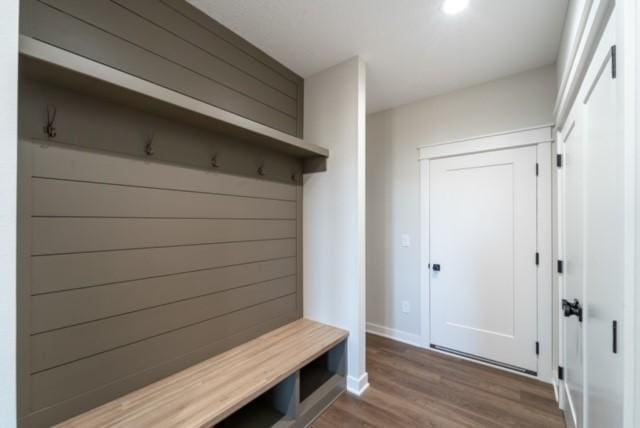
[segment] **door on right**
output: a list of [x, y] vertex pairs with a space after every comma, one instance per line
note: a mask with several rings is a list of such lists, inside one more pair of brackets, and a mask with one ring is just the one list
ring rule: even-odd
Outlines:
[[623, 426], [623, 381], [622, 336], [625, 230], [624, 144], [618, 105], [618, 83], [615, 67], [615, 27], [613, 17], [605, 31], [584, 79], [574, 110], [575, 121], [564, 142], [566, 157], [565, 211], [564, 226], [567, 270], [565, 280], [564, 298], [568, 301], [579, 300], [583, 311], [581, 323], [577, 317], [569, 316], [564, 318], [564, 343], [567, 393], [576, 413], [574, 421], [578, 427], [599, 427], [614, 428]]

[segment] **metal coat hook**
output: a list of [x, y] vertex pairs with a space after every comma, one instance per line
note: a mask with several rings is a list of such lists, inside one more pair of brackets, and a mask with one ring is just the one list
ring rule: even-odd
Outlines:
[[154, 133], [152, 133], [146, 145], [145, 146], [145, 152], [147, 156], [152, 156], [156, 153], [155, 152], [153, 147]]
[[211, 162], [210, 160], [211, 165], [213, 168], [217, 168], [220, 166], [217, 159], [218, 155], [218, 153], [215, 153], [211, 158]]
[[54, 125], [57, 113], [57, 108], [53, 105], [47, 105], [47, 121], [46, 125], [43, 129], [46, 134], [50, 139], [56, 137], [57, 133], [56, 129]]
[[264, 176], [265, 174], [264, 167], [264, 163], [263, 163], [258, 167], [257, 172], [260, 176]]

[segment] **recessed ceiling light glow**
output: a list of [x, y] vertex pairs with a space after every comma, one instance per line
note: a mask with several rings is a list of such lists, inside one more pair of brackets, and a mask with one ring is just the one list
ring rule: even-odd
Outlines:
[[443, 4], [442, 9], [445, 14], [452, 15], [462, 12], [469, 4], [469, 0], [445, 0]]

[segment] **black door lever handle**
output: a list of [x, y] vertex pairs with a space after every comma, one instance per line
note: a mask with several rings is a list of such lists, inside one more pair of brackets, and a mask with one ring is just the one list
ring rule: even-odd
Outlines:
[[564, 317], [569, 317], [574, 315], [578, 317], [578, 318], [581, 323], [583, 319], [582, 314], [583, 311], [580, 303], [576, 298], [572, 303], [565, 299], [562, 299], [562, 306], [564, 313]]
[[433, 264], [433, 271], [440, 271], [440, 264]]

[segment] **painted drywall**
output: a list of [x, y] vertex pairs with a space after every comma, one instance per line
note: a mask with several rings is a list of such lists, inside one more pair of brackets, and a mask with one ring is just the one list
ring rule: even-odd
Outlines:
[[348, 371], [347, 388], [354, 393], [361, 393], [368, 385], [365, 367], [365, 148], [365, 108], [365, 64], [356, 57], [319, 73], [305, 80], [304, 134], [307, 142], [323, 146], [331, 150], [326, 172], [304, 175], [303, 202], [304, 317], [349, 330], [348, 349]]
[[[420, 330], [420, 208], [418, 146], [552, 123], [552, 113], [556, 92], [556, 74], [554, 65], [550, 65], [484, 84], [460, 90], [368, 116], [367, 124], [367, 321], [369, 329], [403, 338], [408, 341], [417, 340]], [[402, 246], [402, 234], [408, 235], [410, 246]], [[409, 304], [409, 312], [402, 312], [403, 301]]]
[[0, 309], [0, 371], [0, 426], [11, 427], [16, 425], [16, 251], [16, 203], [17, 191], [16, 184], [17, 162], [17, 113], [19, 4], [19, 0], [8, 0], [3, 2], [2, 13], [0, 17], [0, 92], [2, 96], [0, 100], [0, 237]]

